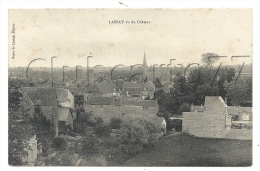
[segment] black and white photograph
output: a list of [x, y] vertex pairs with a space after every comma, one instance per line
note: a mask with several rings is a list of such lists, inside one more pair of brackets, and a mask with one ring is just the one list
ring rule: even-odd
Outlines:
[[122, 8], [27, 8], [12, 8], [8, 9], [8, 136], [8, 167], [44, 167], [48, 166], [99, 167], [226, 167], [252, 167], [254, 150], [259, 153], [259, 148], [253, 148], [253, 138], [260, 135], [252, 133], [254, 116], [259, 114], [253, 112], [253, 78], [258, 74], [253, 74], [253, 8], [133, 8], [126, 3], [117, 2]]

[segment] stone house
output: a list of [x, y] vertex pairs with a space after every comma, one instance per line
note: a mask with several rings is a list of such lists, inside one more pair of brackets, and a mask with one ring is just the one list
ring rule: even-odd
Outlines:
[[227, 114], [227, 106], [224, 101], [220, 96], [206, 96], [205, 99], [205, 105], [200, 107], [192, 106], [192, 112], [183, 112], [182, 125], [182, 131], [190, 134], [193, 135], [201, 137], [212, 137], [221, 138], [223, 134], [228, 127], [231, 127], [231, 119], [230, 115]]
[[24, 87], [23, 90], [23, 103], [26, 104], [28, 109], [29, 109], [31, 116], [35, 113], [35, 109], [39, 110], [38, 112], [42, 113], [46, 118], [46, 120], [50, 122], [54, 129], [54, 134], [55, 138], [58, 134], [59, 129], [60, 130], [65, 131], [69, 129], [69, 128], [73, 129], [73, 120], [75, 119], [74, 104], [74, 97], [70, 92], [68, 89], [56, 88], [50, 88], [28, 87]]
[[[240, 139], [248, 139], [248, 140], [252, 139], [252, 130], [248, 129], [240, 130], [236, 129], [232, 129], [232, 124], [236, 121], [232, 121], [232, 113], [233, 113], [231, 109], [235, 109], [227, 106], [225, 101], [219, 96], [206, 96], [204, 106], [191, 106], [191, 112], [183, 112], [182, 123], [182, 131], [199, 137], [223, 138]], [[243, 117], [249, 120], [249, 118]]]
[[90, 98], [86, 100], [84, 107], [85, 111], [94, 113], [94, 116], [98, 116], [102, 117], [105, 122], [109, 122], [112, 117], [156, 117], [158, 112], [158, 105], [157, 101], [153, 100], [142, 100], [141, 98], [125, 97], [90, 97]]
[[134, 82], [125, 82], [118, 85], [119, 89], [122, 90], [122, 94], [126, 96], [135, 97], [139, 97], [143, 99], [148, 98], [152, 99], [154, 98], [155, 86], [151, 81], [146, 81], [148, 82], [140, 82], [142, 83]]

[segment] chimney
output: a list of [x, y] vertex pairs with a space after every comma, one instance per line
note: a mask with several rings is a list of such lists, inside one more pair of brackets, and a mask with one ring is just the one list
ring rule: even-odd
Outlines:
[[225, 103], [227, 106], [227, 97], [225, 97]]

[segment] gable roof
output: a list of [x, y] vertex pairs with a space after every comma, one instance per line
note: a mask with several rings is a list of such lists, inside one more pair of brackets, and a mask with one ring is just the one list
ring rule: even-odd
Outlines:
[[153, 100], [140, 100], [142, 99], [137, 100], [135, 97], [135, 99], [131, 99], [115, 97], [89, 97], [91, 98], [87, 99], [86, 104], [93, 105], [110, 105], [127, 106], [135, 106], [152, 107], [156, 107], [157, 102]]
[[[72, 99], [68, 96], [72, 96], [69, 91], [68, 89], [57, 88], [53, 88], [49, 87], [48, 88], [38, 87], [24, 87], [24, 90], [25, 92], [28, 96], [33, 105], [37, 105], [38, 104], [42, 106], [50, 106], [57, 105], [57, 98], [60, 104], [59, 105], [67, 106], [68, 107], [73, 108], [74, 104], [73, 100], [69, 102], [68, 99]], [[68, 103], [63, 103], [66, 102]], [[70, 103], [69, 105], [67, 104]]]
[[72, 94], [77, 95], [81, 95], [88, 94], [88, 89], [84, 87], [76, 88], [78, 87], [68, 87], [68, 89]]
[[116, 92], [114, 91], [114, 87], [112, 87], [107, 81], [103, 81], [101, 82], [97, 82], [95, 83], [97, 87], [102, 94], [110, 94]]
[[155, 107], [157, 102], [154, 100], [135, 100], [123, 99], [121, 103], [121, 105], [128, 106], [135, 106], [150, 107]]
[[114, 101], [114, 98], [112, 97], [90, 97], [90, 98], [86, 100], [86, 104], [93, 105], [112, 105]]
[[196, 112], [194, 111], [200, 112], [204, 112], [205, 108], [204, 106], [193, 106], [195, 105], [191, 106], [191, 112]]
[[209, 106], [213, 106], [217, 103], [222, 103], [220, 104], [226, 105], [224, 101], [221, 97], [222, 96], [206, 96], [205, 98], [205, 102], [204, 106], [206, 107]]
[[134, 88], [139, 89], [144, 87], [142, 83], [130, 82], [124, 82], [123, 84], [123, 88], [127, 89], [125, 88], [129, 89], [127, 88], [132, 88], [133, 89]]
[[227, 110], [228, 114], [231, 114], [236, 115], [243, 112], [250, 113], [252, 112], [252, 107], [246, 107], [232, 106], [227, 106]]
[[46, 106], [50, 106], [56, 104], [57, 104], [56, 97], [56, 92], [54, 88], [47, 88], [29, 87], [24, 87], [25, 92], [26, 92], [30, 99], [33, 104], [34, 105], [41, 104], [39, 105]]

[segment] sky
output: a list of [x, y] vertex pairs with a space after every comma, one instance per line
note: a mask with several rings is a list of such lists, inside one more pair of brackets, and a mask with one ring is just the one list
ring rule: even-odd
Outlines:
[[[171, 59], [177, 59], [171, 62], [173, 66], [182, 63], [186, 66], [190, 63], [196, 62], [200, 62], [201, 54], [209, 52], [228, 57], [220, 59], [224, 65], [242, 64], [244, 62], [251, 63], [252, 59], [252, 9], [11, 9], [8, 14], [9, 36], [9, 67], [26, 67], [32, 59], [41, 58], [46, 59], [33, 62], [30, 67], [47, 67], [51, 66], [51, 57], [56, 55], [57, 59], [53, 59], [53, 67], [69, 66], [73, 67], [77, 65], [87, 67], [87, 56], [94, 56], [89, 61], [89, 67], [100, 65], [112, 67], [119, 64], [128, 65], [141, 64], [145, 53], [148, 66], [155, 64], [169, 64]], [[234, 58], [231, 61], [231, 56], [240, 56], [249, 54], [250, 58]], [[113, 24], [111, 20], [124, 20], [124, 24]], [[150, 22], [146, 24], [138, 24], [137, 20]], [[13, 51], [13, 35], [15, 35], [15, 43]], [[13, 23], [15, 28], [15, 33], [12, 33]], [[128, 25], [126, 21], [130, 22]]]

